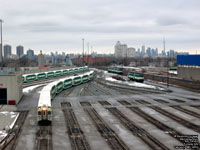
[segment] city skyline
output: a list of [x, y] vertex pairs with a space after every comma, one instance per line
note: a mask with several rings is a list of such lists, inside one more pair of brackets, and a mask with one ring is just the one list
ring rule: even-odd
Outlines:
[[36, 51], [37, 55], [41, 49], [45, 53], [49, 53], [52, 51], [71, 53], [82, 53], [82, 38], [85, 38], [85, 50], [87, 50], [87, 45], [88, 41], [93, 47], [93, 50], [99, 53], [114, 53], [114, 44], [119, 40], [137, 49], [144, 45], [147, 47], [158, 48], [161, 52], [163, 49], [163, 36], [166, 40], [166, 50], [174, 49], [179, 52], [184, 51], [190, 52], [192, 54], [200, 53], [199, 44], [200, 36], [200, 16], [198, 15], [200, 11], [198, 7], [200, 3], [198, 0], [186, 1], [188, 0], [179, 0], [175, 1], [171, 0], [167, 1], [151, 0], [147, 1], [143, 0], [128, 0], [125, 2], [113, 0], [93, 1], [85, 0], [87, 1], [75, 0], [74, 2], [61, 0], [57, 1], [49, 0], [45, 0], [41, 1], [37, 0], [28, 2], [24, 0], [16, 2], [9, 0], [2, 2], [0, 9], [0, 17], [3, 21], [3, 43], [11, 45], [15, 47], [18, 45], [22, 45], [25, 47], [25, 51], [30, 48]]

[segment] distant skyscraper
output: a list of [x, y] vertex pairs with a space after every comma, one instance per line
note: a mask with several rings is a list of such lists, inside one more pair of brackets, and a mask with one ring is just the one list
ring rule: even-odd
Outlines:
[[19, 45], [19, 46], [16, 47], [16, 53], [19, 59], [20, 58], [24, 55], [24, 47]]
[[156, 48], [155, 52], [156, 50], [156, 56], [158, 56], [158, 48]]
[[131, 58], [132, 57], [136, 57], [137, 55], [135, 48], [130, 48], [132, 47], [128, 48], [127, 47], [127, 52], [125, 57], [130, 57]]
[[44, 54], [43, 56], [42, 51], [40, 51], [40, 54], [38, 56], [38, 67], [42, 67], [45, 66]]
[[145, 54], [145, 45], [142, 45], [141, 56], [144, 56]]
[[11, 57], [11, 53], [12, 49], [10, 45], [4, 45], [4, 59], [7, 59]]
[[140, 48], [138, 48], [137, 51], [138, 56], [141, 56]]
[[115, 46], [115, 57], [118, 58], [122, 57], [126, 57], [127, 53], [127, 45], [125, 44], [121, 44], [120, 41], [117, 41], [116, 45]]
[[68, 54], [65, 58], [65, 61], [66, 65], [71, 66], [72, 66], [72, 62], [70, 57], [69, 56]]
[[146, 51], [147, 54], [150, 58], [152, 55], [151, 48], [149, 46]]
[[165, 37], [163, 40], [163, 47], [162, 56], [165, 57], [166, 56], [165, 47]]
[[30, 49], [27, 51], [27, 58], [30, 59], [34, 59], [34, 51]]
[[175, 51], [173, 50], [171, 50], [167, 52], [168, 57], [175, 57]]
[[55, 57], [53, 53], [51, 51], [51, 60], [53, 66], [55, 63]]

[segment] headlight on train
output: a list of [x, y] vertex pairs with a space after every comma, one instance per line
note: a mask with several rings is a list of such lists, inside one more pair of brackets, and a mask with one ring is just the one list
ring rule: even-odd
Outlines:
[[45, 111], [47, 110], [46, 107], [43, 107], [42, 110]]

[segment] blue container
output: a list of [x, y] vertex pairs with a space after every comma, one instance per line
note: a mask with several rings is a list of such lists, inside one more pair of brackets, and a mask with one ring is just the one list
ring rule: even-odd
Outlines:
[[200, 55], [177, 55], [177, 64], [180, 65], [185, 65], [196, 66], [200, 66]]

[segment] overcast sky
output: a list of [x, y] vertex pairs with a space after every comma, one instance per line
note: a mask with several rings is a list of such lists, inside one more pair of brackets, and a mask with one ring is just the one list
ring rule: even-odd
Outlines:
[[98, 51], [98, 53], [113, 53], [115, 44], [118, 40], [126, 44], [131, 47], [140, 48], [143, 44], [147, 47], [158, 48], [161, 52], [163, 45], [163, 36], [166, 40], [166, 50], [173, 49], [180, 51], [187, 51], [193, 53], [200, 52], [200, 0], [0, 0], [0, 18], [4, 20], [3, 27], [3, 40], [4, 44], [10, 44], [13, 48], [13, 53], [15, 53], [17, 45], [23, 45], [26, 51], [29, 48], [35, 50], [37, 54], [41, 49], [45, 53], [52, 51], [71, 53], [82, 53], [82, 38], [84, 38], [86, 46], [88, 42], [93, 46], [93, 51]]

